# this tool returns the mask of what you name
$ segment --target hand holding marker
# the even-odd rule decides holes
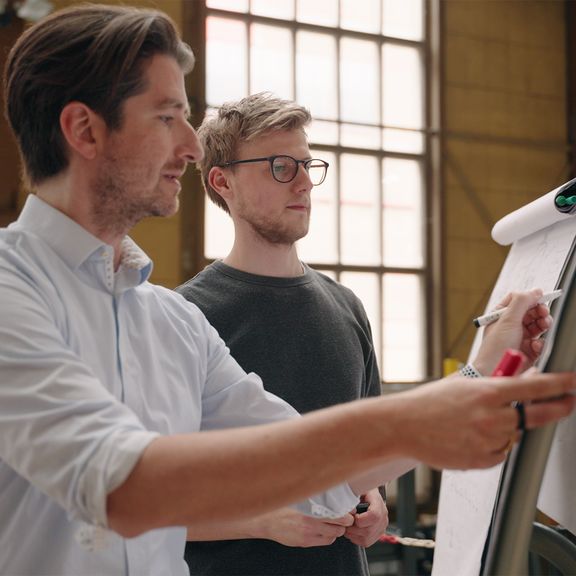
[[[473,320],[474,325],[478,328],[489,324],[499,319],[502,314],[507,310],[507,307],[503,307],[484,315],[478,317]],[[550,302],[561,296],[563,290],[556,290],[545,294],[538,300],[538,304],[545,304]]]

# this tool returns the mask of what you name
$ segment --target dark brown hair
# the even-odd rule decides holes
[[[181,41],[173,21],[165,14],[155,10],[89,4],[56,12],[29,29],[17,40],[8,57],[4,75],[4,89],[6,105],[6,116],[16,137],[30,184],[34,185],[61,172],[68,166],[67,148],[59,124],[60,112],[71,101],[81,101],[102,117],[111,130],[120,129],[122,122],[122,105],[126,99],[144,91],[146,87],[143,77],[144,62],[156,54],[165,54],[174,57],[185,74],[192,70],[194,57],[190,48]]]

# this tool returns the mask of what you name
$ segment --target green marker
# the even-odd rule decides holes
[[[566,197],[562,195],[561,195],[556,198],[556,204],[561,207],[566,206],[571,206],[576,204],[576,195],[568,197]]]
[[[576,179],[574,179],[561,186],[556,194],[554,201],[555,208],[560,212],[567,214],[576,214]]]

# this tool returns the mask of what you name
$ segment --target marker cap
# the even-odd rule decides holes
[[[512,376],[516,374],[525,359],[525,355],[520,351],[512,349],[507,349],[499,363],[491,375],[496,377],[507,376]]]

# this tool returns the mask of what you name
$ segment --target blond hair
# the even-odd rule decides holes
[[[292,101],[280,99],[267,92],[262,92],[244,98],[236,102],[228,102],[221,106],[214,115],[207,116],[198,130],[198,135],[205,152],[203,159],[197,163],[205,190],[211,200],[225,211],[229,212],[226,202],[209,184],[208,176],[212,168],[234,160],[238,145],[242,142],[249,142],[262,135],[271,131],[292,130],[304,129],[311,122],[311,116],[308,110]]]

